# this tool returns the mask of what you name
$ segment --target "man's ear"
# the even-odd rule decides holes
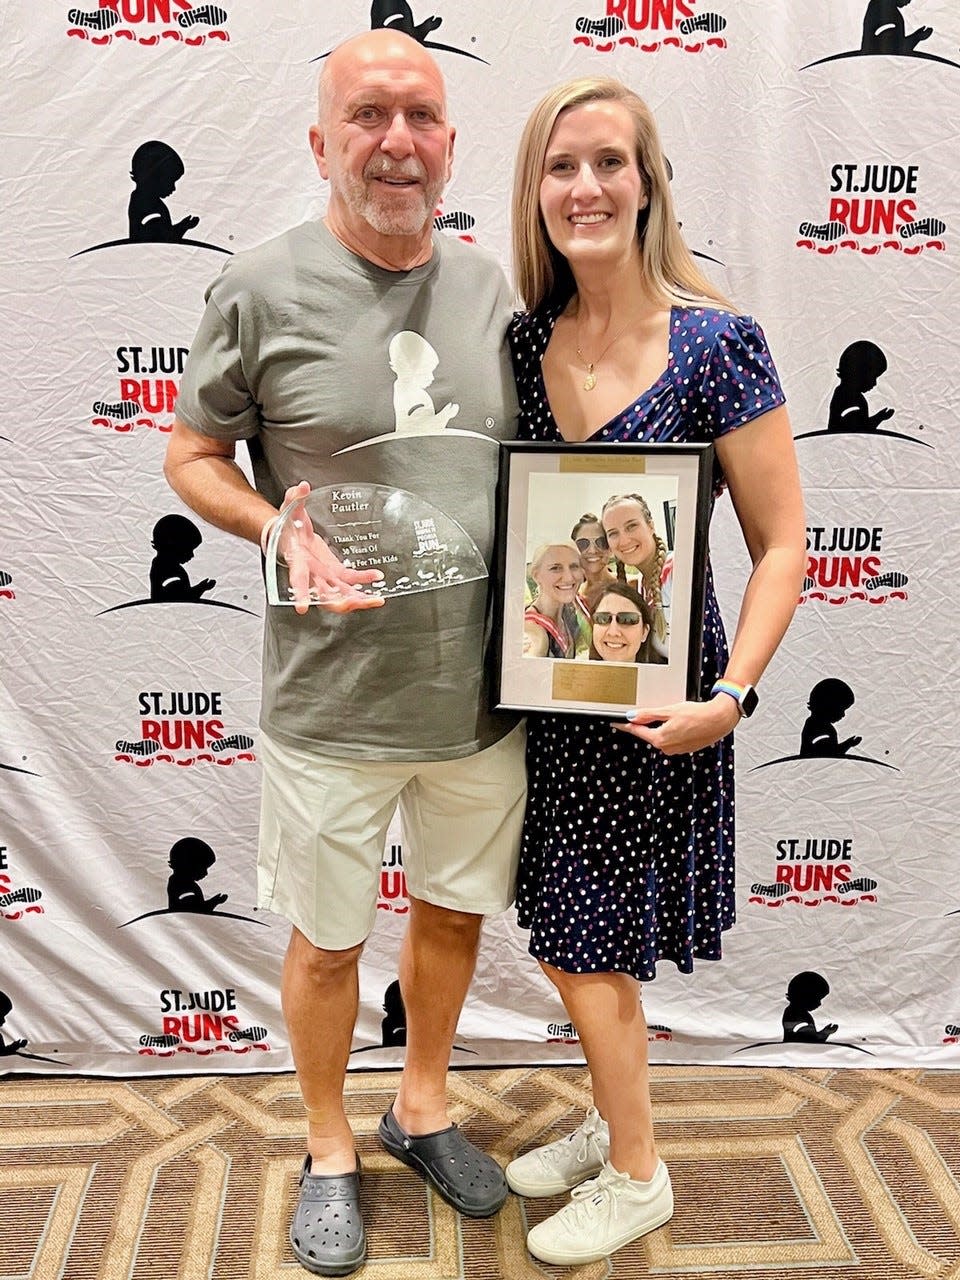
[[[449,131],[448,154],[448,159],[446,175],[446,181],[450,180],[452,173],[454,150],[454,146],[456,135],[456,128],[451,125]]]
[[[310,126],[309,135],[310,146],[319,172],[322,178],[328,179],[329,175],[325,154],[325,140],[321,125],[315,124]]]

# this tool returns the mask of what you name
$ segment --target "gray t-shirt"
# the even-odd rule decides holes
[[[257,489],[278,507],[286,487],[306,479],[314,487],[372,483],[405,490],[455,519],[473,539],[488,568],[492,568],[498,442],[516,435],[517,406],[506,338],[512,305],[504,274],[488,254],[456,240],[435,236],[431,261],[404,273],[383,270],[346,250],[321,223],[311,221],[231,260],[207,293],[207,304],[181,383],[176,414],[197,432],[222,440],[249,440]],[[488,678],[491,607],[489,580],[483,579],[409,596],[390,597],[381,609],[337,615],[316,608],[301,616],[290,607],[268,606],[264,636],[261,726],[278,741],[342,756],[387,760],[459,758],[491,745],[512,728],[516,717],[491,713]],[[417,433],[396,430],[415,401]]]

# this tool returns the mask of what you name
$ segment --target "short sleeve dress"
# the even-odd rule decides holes
[[[672,960],[683,973],[692,971],[694,959],[720,959],[722,933],[735,922],[733,735],[699,752],[669,757],[600,719],[535,713],[528,717],[528,797],[517,889],[518,920],[531,931],[530,952],[538,959],[567,972],[625,972],[644,982],[654,978],[659,959]],[[709,442],[784,403],[784,396],[761,329],[752,319],[709,307],[674,307],[671,312],[668,366],[656,382],[590,438],[593,442]],[[540,364],[561,308],[557,306],[515,318],[511,339],[520,403],[520,438],[553,442],[562,439],[547,400]],[[727,643],[708,565],[700,696],[705,696],[726,667]],[[715,495],[722,490],[724,476],[716,466]]]

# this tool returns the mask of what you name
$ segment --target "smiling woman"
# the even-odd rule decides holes
[[[530,657],[572,658],[586,646],[584,623],[588,615],[578,592],[583,576],[578,548],[570,543],[545,544],[535,551],[531,561],[529,575],[536,588],[533,600],[525,611],[523,653]]]
[[[592,640],[589,657],[595,660],[631,663],[664,662],[651,643],[651,631],[652,613],[650,607],[638,591],[624,583],[616,585],[606,590],[599,600],[592,614]]]
[[[598,517],[590,511],[581,516],[571,531],[571,537],[580,552],[580,563],[585,578],[579,592],[590,609],[596,600],[605,587],[618,581],[610,569],[610,551],[606,536]]]
[[[548,147],[540,189],[540,207],[546,231],[554,248],[570,262],[577,261],[588,263],[599,255],[618,255],[626,261],[632,255],[638,214],[647,207],[648,197],[636,160],[629,117],[618,117],[615,104],[591,103],[559,120]]]
[[[610,497],[603,506],[601,515],[603,527],[611,550],[617,560],[619,577],[625,573],[625,566],[639,570],[642,591],[651,611],[651,644],[662,657],[668,656],[669,623],[668,616],[671,594],[673,557],[656,531],[649,505],[640,493]]]
[[[674,1209],[669,1176],[656,1148],[646,1067],[647,1037],[638,983],[654,979],[661,958],[689,973],[696,958],[716,959],[735,914],[732,729],[754,705],[747,693],[768,664],[794,611],[804,570],[805,524],[784,398],[762,333],[752,318],[736,314],[699,271],[680,234],[659,135],[650,111],[636,95],[615,79],[589,78],[558,86],[537,104],[521,138],[513,200],[515,274],[527,313],[517,318],[512,335],[521,411],[520,439],[545,442],[714,444],[716,493],[728,484],[754,566],[730,656],[709,574],[698,697],[634,709],[625,725],[536,712],[528,716],[528,802],[517,890],[518,922],[531,930],[530,949],[560,993],[586,1052],[595,1103],[575,1135],[512,1161],[506,1179],[522,1195],[551,1195],[593,1176],[589,1192],[531,1228],[527,1245],[538,1259],[558,1265],[588,1264],[668,1221]],[[624,574],[630,566],[641,574],[637,600],[607,589],[594,608],[594,655],[608,662],[634,662],[653,636],[665,647],[668,558],[641,494],[626,493],[608,501],[601,511],[602,533]]]

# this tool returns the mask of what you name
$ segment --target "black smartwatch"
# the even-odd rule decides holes
[[[728,680],[720,679],[711,687],[711,698],[719,693],[724,693],[731,697],[737,702],[741,717],[750,717],[757,707],[759,700],[756,689],[751,685],[740,685]]]

